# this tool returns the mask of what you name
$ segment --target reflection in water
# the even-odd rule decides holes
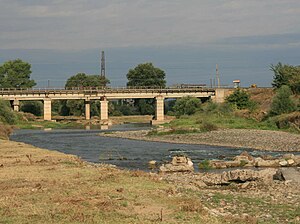
[[[11,136],[11,140],[23,142],[39,147],[58,151],[79,156],[86,161],[100,163],[108,163],[130,169],[137,169],[148,170],[148,161],[155,160],[158,164],[170,160],[172,156],[179,154],[184,154],[191,158],[194,163],[196,168],[198,163],[205,159],[215,159],[222,158],[229,159],[241,153],[245,150],[254,156],[263,154],[280,155],[281,153],[264,152],[255,150],[243,149],[238,149],[227,147],[200,145],[176,144],[157,142],[150,142],[107,137],[97,135],[104,130],[96,130],[91,128],[91,130],[70,129],[46,131],[40,130],[18,130]],[[149,128],[144,125],[140,126],[136,125],[125,124],[117,126],[110,126],[110,130],[105,130],[105,132],[115,131],[138,130]]]

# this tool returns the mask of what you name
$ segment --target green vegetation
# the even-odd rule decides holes
[[[25,62],[20,59],[15,59],[17,60],[13,60],[5,62],[0,67],[0,88],[30,88],[36,85],[35,81],[34,80],[30,80],[31,69],[31,65],[29,63]]]
[[[199,169],[208,170],[212,168],[210,164],[210,161],[209,160],[205,160],[201,162],[198,164]]]
[[[133,69],[130,69],[127,75],[128,83],[127,81],[127,86],[130,87],[165,87],[166,83],[165,78],[165,72],[159,68],[155,67],[154,67],[152,63],[143,63],[145,64],[140,64]]]
[[[274,77],[272,85],[277,89],[284,85],[286,85],[290,87],[293,92],[293,93],[298,94],[300,93],[300,66],[294,66],[286,64],[283,65],[283,64],[279,62],[277,65],[271,65],[270,69],[274,72]]]
[[[271,116],[283,114],[292,112],[296,110],[296,106],[294,102],[291,97],[292,93],[292,92],[289,86],[285,85],[283,85],[278,89],[276,94],[272,101],[270,113]]]
[[[246,92],[238,88],[230,95],[226,98],[226,102],[234,106],[238,109],[247,109],[254,110],[256,107],[256,103],[250,100],[250,95]]]
[[[188,96],[189,97],[184,97],[177,100],[176,101],[174,106],[173,109],[177,118],[183,115],[190,115],[194,114],[197,110],[199,110],[201,105],[201,101],[198,99],[197,98]]]
[[[212,102],[208,102],[202,105],[202,110],[190,116],[182,116],[178,119],[172,121],[165,126],[177,129],[179,128],[188,129],[192,128],[197,129],[205,129],[208,131],[216,130],[218,128],[224,129],[225,128],[230,128],[239,129],[243,128],[250,129],[278,130],[278,129],[274,121],[271,120],[271,119],[263,121],[258,121],[253,118],[247,118],[239,116],[235,113],[235,111],[230,105],[226,103],[222,104],[216,104]]]
[[[146,88],[144,87],[153,88],[161,88],[165,87],[166,83],[165,78],[165,72],[159,68],[154,67],[152,63],[138,64],[135,68],[129,70],[127,76],[128,81],[127,86],[131,88]],[[117,116],[124,115],[128,116],[129,115],[154,115],[155,111],[154,109],[155,99],[135,99],[133,100],[123,100],[116,102],[116,101],[111,103],[110,115]]]
[[[75,75],[70,77],[67,81],[65,85],[66,88],[75,88],[92,87],[101,87],[105,86],[111,82],[107,79],[98,75],[88,75],[84,73],[79,73]]]
[[[12,110],[9,102],[0,99],[0,123],[9,124],[11,125],[16,124],[16,123],[18,119],[17,114]]]

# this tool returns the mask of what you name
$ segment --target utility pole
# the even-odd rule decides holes
[[[105,78],[105,58],[104,51],[102,51],[101,54],[101,63],[100,61],[101,65],[101,69],[100,76],[101,78]]]
[[[216,64],[216,75],[217,83],[217,87],[220,88],[220,77],[219,73],[218,64]]]

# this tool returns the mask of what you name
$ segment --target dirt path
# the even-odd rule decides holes
[[[202,144],[224,146],[236,147],[243,148],[249,148],[261,150],[272,151],[300,152],[300,135],[285,132],[264,130],[238,129],[228,129],[224,130],[220,130],[202,133],[182,134],[159,135],[149,136],[147,135],[148,131],[139,131],[117,132],[100,134],[106,136],[151,141],[156,141],[173,143],[196,144]]]

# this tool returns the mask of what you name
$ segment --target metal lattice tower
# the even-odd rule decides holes
[[[101,70],[100,75],[101,77],[105,77],[105,58],[104,51],[102,51],[101,54]]]
[[[216,75],[217,83],[217,87],[220,88],[220,74],[219,73],[218,64],[216,64]]]

